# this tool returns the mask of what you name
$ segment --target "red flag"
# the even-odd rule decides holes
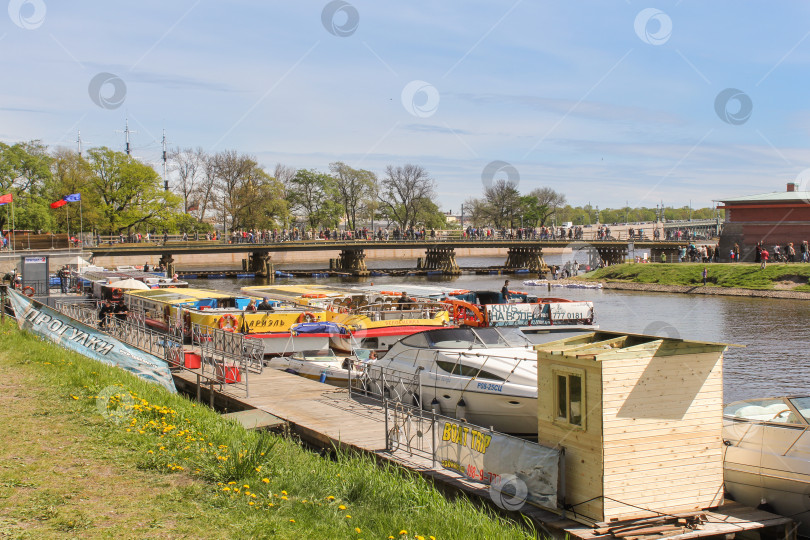
[[[4,195],[0,196],[0,204],[4,204],[11,203],[13,199],[11,193],[9,193]]]
[[[67,201],[63,200],[59,200],[50,204],[51,209],[56,209],[67,204]]]

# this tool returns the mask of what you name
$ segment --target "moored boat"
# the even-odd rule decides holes
[[[546,331],[550,326],[575,326],[581,329],[595,329],[593,303],[588,301],[574,301],[562,298],[547,298],[535,296],[525,292],[509,290],[506,298],[500,291],[453,289],[438,287],[408,285],[401,285],[401,290],[409,296],[444,302],[449,308],[450,322],[456,325],[479,327],[517,327],[526,332]]]
[[[810,536],[810,443],[810,396],[789,396],[775,398],[740,401],[727,405],[724,410],[723,440],[725,444],[724,465],[724,480],[727,493],[737,502],[754,507],[760,507],[794,519],[799,525],[798,532],[800,536]]]
[[[537,433],[537,354],[529,340],[517,328],[448,328],[427,331],[405,337],[393,346],[382,358],[367,364],[364,375],[366,388],[373,393],[390,398],[395,393],[402,397],[402,389],[406,388],[413,400],[424,409],[463,419],[475,424],[508,433],[531,435]]]
[[[255,286],[242,288],[243,293],[281,301],[293,302],[299,305],[314,309],[321,309],[331,314],[327,320],[345,326],[351,330],[350,334],[333,334],[330,346],[340,351],[348,353],[357,348],[372,349],[383,352],[403,337],[430,329],[449,326],[449,317],[446,305],[430,299],[409,298],[407,303],[398,302],[401,291],[380,291],[357,288],[338,289],[317,285],[274,285],[268,286]]]
[[[330,335],[325,333],[295,333],[296,325],[309,322],[328,321],[332,314],[322,310],[306,309],[302,307],[273,302],[272,310],[260,310],[252,311],[247,309],[251,302],[255,304],[260,300],[243,295],[234,295],[211,290],[189,288],[185,289],[165,289],[130,291],[123,295],[131,311],[143,314],[145,324],[161,331],[182,331],[189,335],[193,324],[244,334],[248,339],[262,339],[265,355],[286,354],[305,349],[318,349],[328,346]]]

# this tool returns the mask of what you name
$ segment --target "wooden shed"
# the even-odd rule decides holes
[[[567,517],[586,523],[706,509],[721,504],[723,492],[722,416],[723,402],[722,375],[722,355],[728,345],[613,332],[598,331],[538,345],[538,428],[540,444],[565,448],[565,504]]]

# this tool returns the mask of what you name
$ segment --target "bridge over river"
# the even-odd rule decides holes
[[[170,241],[162,244],[148,243],[122,243],[85,248],[94,257],[117,257],[160,256],[160,263],[170,274],[174,273],[175,255],[223,254],[244,253],[243,268],[260,276],[273,276],[272,254],[299,251],[340,251],[339,257],[331,262],[332,269],[360,276],[369,274],[365,261],[365,250],[406,250],[423,249],[425,254],[417,263],[420,270],[441,271],[448,275],[456,275],[462,273],[457,263],[455,250],[461,248],[506,249],[508,255],[503,268],[512,270],[525,269],[531,272],[544,273],[549,269],[543,259],[543,249],[554,248],[576,252],[578,262],[586,258],[589,265],[622,263],[631,249],[650,250],[653,260],[659,260],[663,253],[668,261],[675,260],[679,250],[687,244],[686,240],[673,241],[647,240],[587,240],[549,239],[538,240],[449,238],[444,237],[419,240],[309,240],[268,243],[225,243],[214,241]]]

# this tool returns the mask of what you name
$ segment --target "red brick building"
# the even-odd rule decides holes
[[[797,253],[802,242],[810,239],[810,192],[797,190],[796,183],[788,183],[786,191],[739,197],[719,201],[718,207],[725,209],[725,221],[719,243],[721,261],[728,262],[730,258],[730,252],[737,243],[739,247],[741,260],[754,262],[757,243],[761,242],[764,247],[770,251],[775,244],[782,246],[792,242]]]

